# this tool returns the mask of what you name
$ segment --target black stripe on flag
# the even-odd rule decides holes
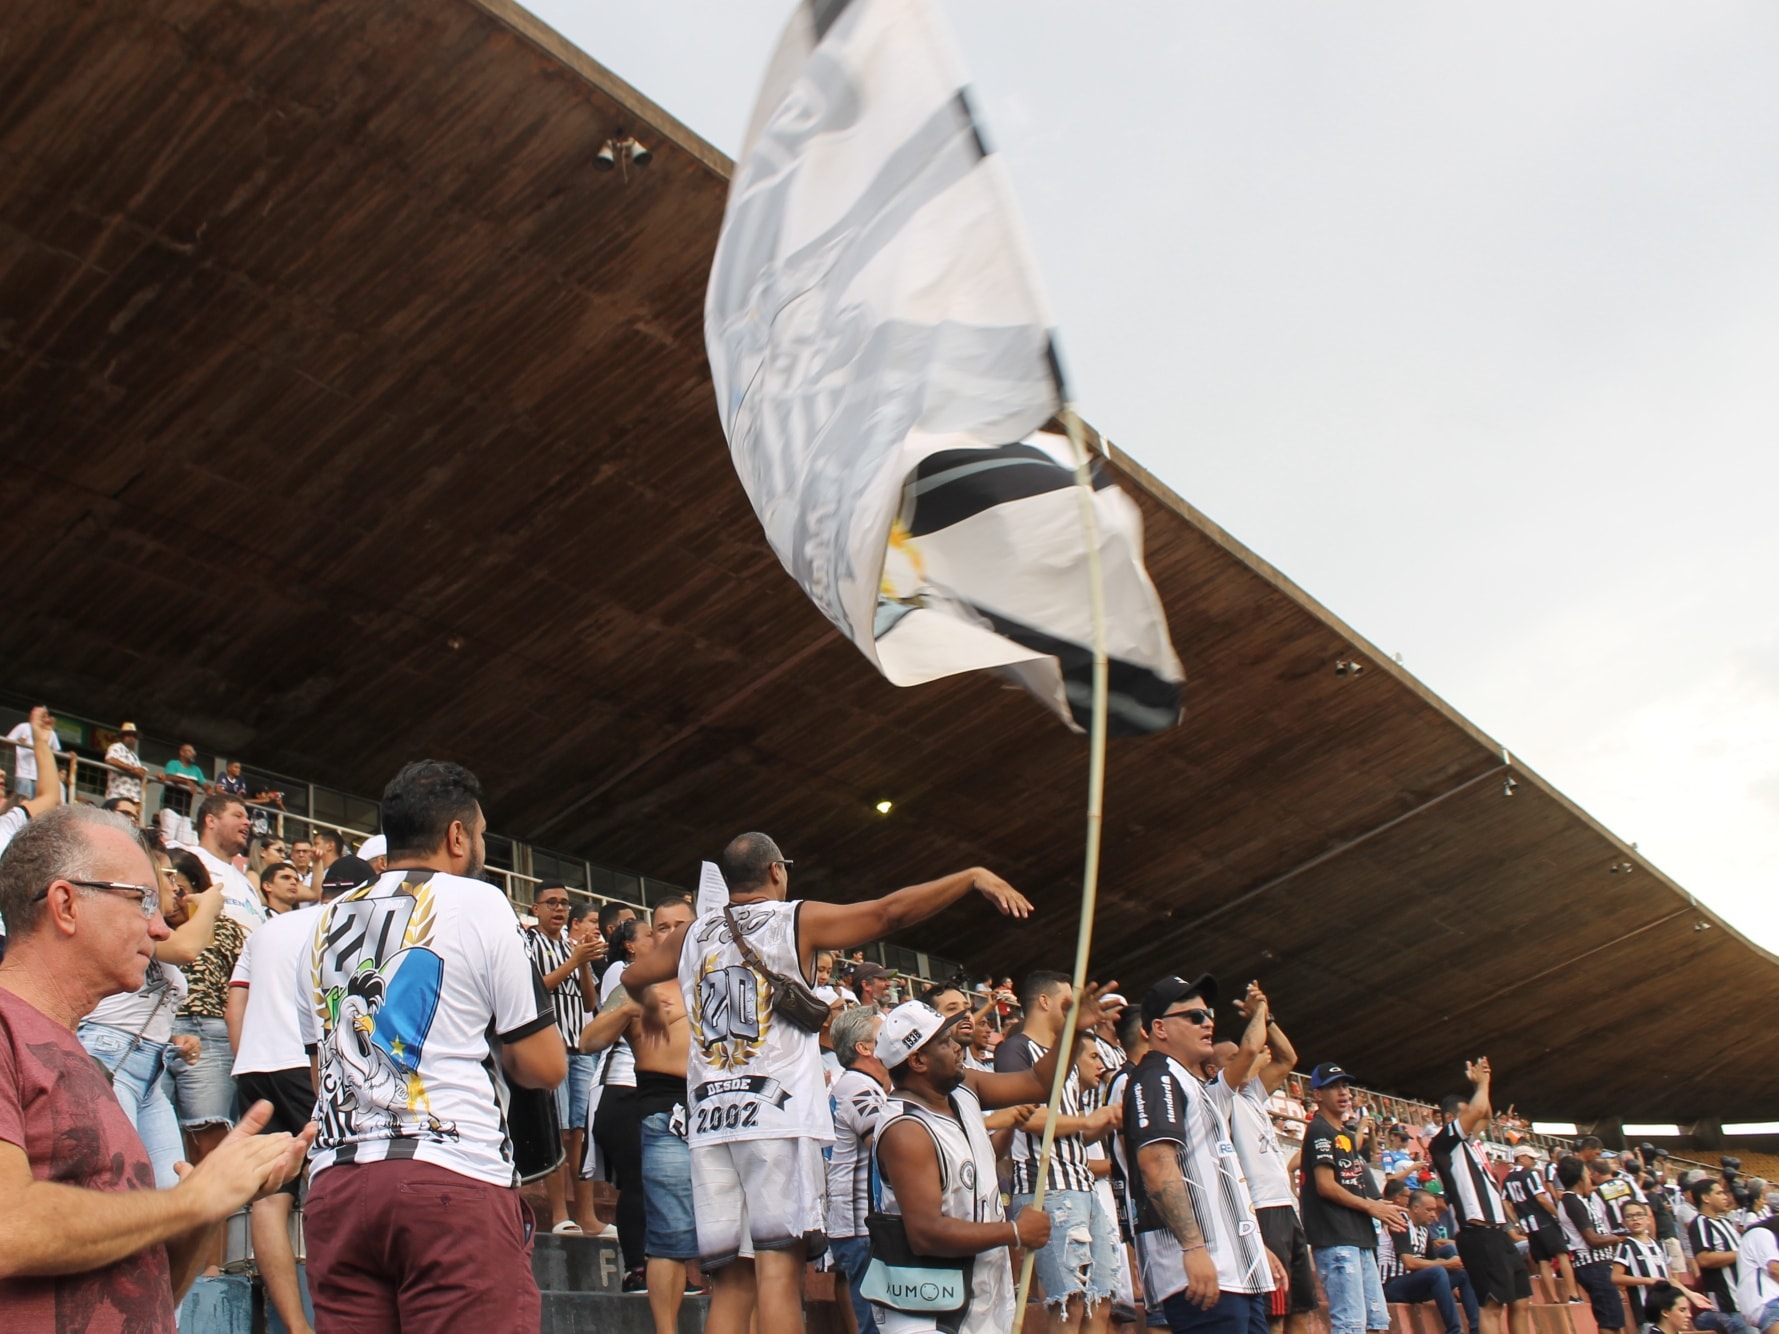
[[[808,10],[810,22],[817,42],[821,41],[848,6],[852,0],[808,0]]]
[[[906,516],[910,535],[917,537],[937,532],[1001,504],[1063,489],[1075,485],[1075,472],[1036,446],[1019,443],[984,449],[942,450],[921,460],[905,489],[914,504]],[[1091,461],[1090,473],[1095,491],[1113,486],[1113,481],[1096,459]]]

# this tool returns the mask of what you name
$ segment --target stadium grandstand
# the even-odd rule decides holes
[[[701,305],[732,164],[670,115],[507,0],[338,0],[328,5],[97,0],[15,7],[1,54],[0,440],[12,489],[1,544],[16,592],[0,631],[0,722],[48,703],[75,762],[74,799],[98,800],[115,720],[137,719],[151,772],[190,742],[209,773],[234,758],[283,797],[255,810],[271,829],[375,834],[376,796],[405,761],[458,760],[480,775],[490,829],[488,872],[522,913],[547,879],[586,899],[645,907],[683,886],[741,830],[770,830],[796,864],[798,896],[848,902],[964,866],[991,867],[1032,899],[1034,918],[1012,926],[975,901],[870,949],[902,985],[1067,967],[1077,927],[1085,747],[1021,694],[978,675],[899,692],[886,684],[783,575],[735,478],[713,405]],[[1174,970],[1261,981],[1305,1064],[1337,1060],[1403,1123],[1422,1124],[1474,1054],[1493,1061],[1496,1100],[1528,1119],[1496,1146],[1650,1139],[1715,1171],[1720,1153],[1779,1152],[1779,1137],[1724,1132],[1769,1117],[1779,1095],[1778,963],[1319,603],[1110,441],[1090,441],[1143,512],[1148,563],[1188,674],[1186,721],[1169,732],[1113,744],[1094,972],[1136,996]],[[628,134],[652,150],[647,170],[596,171],[601,145]]]

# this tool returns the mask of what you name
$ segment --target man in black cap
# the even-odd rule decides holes
[[[1328,1299],[1331,1334],[1358,1334],[1389,1329],[1389,1316],[1376,1259],[1377,1235],[1373,1219],[1392,1232],[1405,1232],[1410,1222],[1404,1208],[1381,1200],[1347,1123],[1352,1107],[1352,1076],[1335,1063],[1322,1063],[1311,1072],[1311,1095],[1318,1111],[1304,1134],[1301,1199],[1304,1228],[1313,1249],[1317,1272]]]
[[[1267,1334],[1269,1293],[1285,1279],[1279,1263],[1263,1243],[1222,1100],[1210,1092],[1202,1073],[1212,1054],[1216,980],[1206,975],[1193,980],[1173,975],[1154,985],[1142,1003],[1142,1018],[1151,1049],[1129,1075],[1123,1101],[1126,1160],[1133,1168],[1129,1184],[1136,1215],[1134,1231],[1146,1300],[1159,1303],[1173,1334]]]

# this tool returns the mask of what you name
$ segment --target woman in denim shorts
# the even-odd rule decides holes
[[[190,1145],[189,1161],[196,1163],[219,1144],[235,1120],[235,1087],[232,1075],[233,1053],[224,1019],[229,980],[248,933],[226,912],[216,920],[213,943],[184,969],[189,988],[187,1000],[178,1010],[173,1026],[173,1035],[195,1037],[199,1044],[196,1062],[174,1061],[169,1066],[173,1105]],[[208,890],[211,881],[201,861],[187,851],[175,848],[169,852],[173,877],[188,896]]]

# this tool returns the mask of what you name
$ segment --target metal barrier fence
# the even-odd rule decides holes
[[[142,788],[139,821],[145,828],[155,828],[159,819],[150,819],[150,790],[160,790],[157,811],[176,810],[179,802],[169,808],[165,797],[169,791],[188,799],[192,810],[203,798],[151,771],[141,780],[103,759],[95,760],[70,751],[57,755],[58,762],[64,762],[67,774],[65,789],[71,800],[100,805],[105,799],[110,773],[123,774],[137,781]],[[372,836],[376,830],[286,810],[280,806],[241,799],[250,813],[262,817],[266,832],[287,842],[318,830],[330,830],[340,835],[350,850]],[[485,865],[483,877],[500,885],[517,909],[529,906],[545,878],[510,868]],[[582,885],[565,885],[572,898],[595,904],[616,903],[644,913],[648,910],[647,889],[652,885],[666,891],[675,887],[643,877],[618,877],[608,871],[606,875],[635,881],[639,889],[636,898],[601,893]],[[315,806],[316,785],[308,784],[305,804],[311,812]],[[524,849],[523,844],[494,837],[514,849]],[[544,854],[552,863],[563,860],[555,854]],[[195,842],[195,829],[187,837]]]

